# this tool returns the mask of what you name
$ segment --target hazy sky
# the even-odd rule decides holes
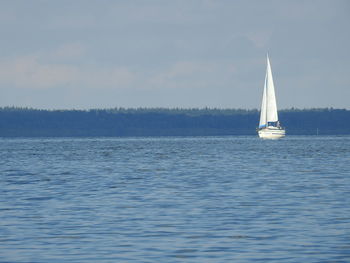
[[[52,109],[71,108],[79,109],[121,107],[190,107],[259,108],[262,94],[265,73],[266,53],[270,56],[279,108],[296,107],[300,108],[323,107],[350,108],[350,1],[329,0],[325,1],[288,1],[178,0],[138,0],[111,1],[103,0],[33,1],[0,0],[0,106],[17,106]]]

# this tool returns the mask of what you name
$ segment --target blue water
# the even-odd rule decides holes
[[[252,137],[162,138],[128,138],[0,139],[0,262],[227,262],[350,262],[350,136],[334,137],[312,136],[289,136],[281,140],[267,141]]]

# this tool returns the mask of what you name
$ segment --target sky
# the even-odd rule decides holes
[[[198,107],[260,109],[266,66],[266,54],[269,53],[276,90],[277,102],[279,109],[329,107],[350,109],[350,1],[332,0],[305,1],[297,0],[256,1],[206,0],[70,0],[52,1],[0,0],[0,107],[10,106],[49,109],[76,109],[130,107],[170,107],[193,108]]]

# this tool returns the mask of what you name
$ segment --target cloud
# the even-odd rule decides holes
[[[180,61],[175,63],[168,68],[150,77],[149,82],[150,86],[156,88],[188,88],[208,86],[212,83],[211,79],[215,78],[215,74],[213,73],[217,71],[217,65],[213,63],[190,61]]]
[[[49,57],[56,59],[65,59],[78,58],[85,54],[86,52],[86,47],[83,45],[79,43],[68,43],[60,46],[54,50],[50,52]]]
[[[123,89],[130,88],[136,78],[135,73],[124,67],[111,67],[113,68],[97,69],[86,69],[79,72],[78,81],[79,79],[79,86],[83,86],[89,88],[93,88],[100,89],[98,88],[119,89]]]
[[[254,31],[246,33],[246,37],[253,43],[255,47],[260,48],[266,48],[268,45],[270,41],[272,34],[272,32],[270,31],[261,30],[259,31]]]
[[[121,67],[101,68],[97,69],[69,64],[47,63],[42,62],[39,56],[25,56],[6,61],[0,63],[0,85],[4,87],[9,87],[29,89],[31,88],[38,89],[47,89],[59,87],[84,88],[125,88],[132,82],[134,75],[128,68]],[[71,50],[68,51],[69,55],[72,55]],[[65,49],[60,50],[64,51]]]
[[[74,80],[78,71],[75,67],[67,65],[44,64],[40,64],[37,57],[33,56],[27,56],[14,59],[15,60],[0,63],[0,80],[3,85],[9,85],[18,88],[48,88],[60,85],[64,85]]]

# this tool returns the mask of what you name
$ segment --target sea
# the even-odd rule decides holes
[[[263,140],[253,136],[227,136],[223,137],[160,137],[138,138],[0,138],[0,262],[42,263],[87,262],[201,262],[350,262],[350,136],[288,136],[279,140]]]

